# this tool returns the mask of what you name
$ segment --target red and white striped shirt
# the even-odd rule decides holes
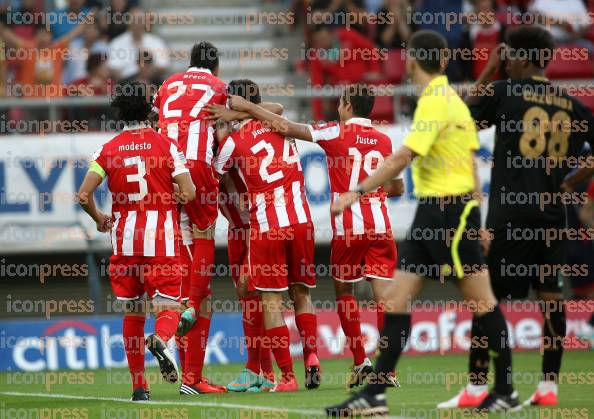
[[[265,233],[271,229],[311,222],[310,210],[305,193],[304,177],[295,143],[287,140],[281,135],[264,126],[260,121],[249,120],[242,123],[239,129],[221,142],[214,166],[216,171],[222,175],[232,168],[236,168],[248,190],[250,219],[250,227]]]
[[[211,73],[209,69],[192,67],[185,72],[174,74],[162,83],[153,101],[153,110],[159,113],[159,125],[161,132],[179,143],[185,155],[188,160],[196,160],[211,164],[213,156],[214,134],[214,128],[212,122],[203,118],[208,114],[204,108],[211,104],[225,104],[227,99],[226,84]]]
[[[388,136],[373,128],[369,119],[361,118],[352,118],[343,123],[332,123],[309,126],[312,138],[326,153],[332,198],[333,203],[337,200],[341,194],[355,189],[358,184],[374,172],[382,161],[392,153],[392,142]],[[382,186],[375,190],[362,196],[359,201],[339,215],[332,217],[332,224],[334,235],[338,236],[367,234],[372,233],[380,234],[390,232],[391,226],[386,204],[386,194]]]
[[[231,169],[220,179],[219,202],[219,208],[229,223],[230,228],[249,228],[248,190],[236,169]]]
[[[179,230],[177,209],[174,197],[173,178],[179,174],[188,172],[183,155],[175,142],[149,128],[143,127],[130,127],[98,149],[93,156],[90,169],[106,178],[112,195],[112,207],[113,227],[111,233],[111,241],[114,255],[133,256],[175,256],[179,254],[178,249]]]

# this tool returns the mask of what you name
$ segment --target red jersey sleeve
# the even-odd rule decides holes
[[[186,165],[187,165],[186,159],[177,142],[173,140],[170,140],[166,137],[163,138],[169,141],[170,144],[169,149],[170,158],[169,162],[169,166],[171,170],[171,174],[172,178],[180,174],[185,173],[189,173],[189,171]]]
[[[107,177],[108,165],[104,150],[105,146],[103,145],[97,149],[93,154],[89,166],[89,171],[94,172],[98,174],[103,178]]]
[[[341,127],[339,123],[333,122],[324,124],[310,125],[308,126],[312,137],[312,141],[317,144],[323,149],[327,152],[332,152],[341,142],[336,140],[340,140],[341,136]]]
[[[232,136],[230,136],[223,140],[219,146],[219,151],[215,159],[214,166],[215,170],[221,175],[227,173],[235,164],[236,145],[235,141]]]

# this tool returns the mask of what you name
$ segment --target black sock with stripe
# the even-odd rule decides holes
[[[471,335],[471,341],[469,357],[469,382],[474,385],[486,385],[489,367],[490,358],[488,352],[487,337],[476,315],[472,318]]]
[[[546,381],[557,381],[560,369],[563,352],[563,345],[566,334],[566,319],[563,302],[559,302],[554,309],[548,310],[544,313],[543,336],[542,379]]]
[[[477,321],[481,329],[483,330],[488,341],[488,349],[494,361],[495,367],[495,384],[494,388],[497,393],[501,395],[510,395],[513,391],[513,387],[511,379],[512,375],[512,367],[511,352],[509,345],[507,326],[505,319],[499,307],[497,305],[493,310],[483,315],[477,317]]]
[[[409,336],[411,328],[411,314],[405,314],[385,313],[384,327],[379,342],[380,354],[377,358],[375,368],[375,373],[373,377],[368,377],[369,383],[363,391],[369,394],[374,395],[384,393],[388,384],[388,376],[394,371],[399,358],[405,346]]]

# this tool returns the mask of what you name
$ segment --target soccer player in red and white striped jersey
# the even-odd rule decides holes
[[[123,330],[124,345],[132,378],[133,392],[132,400],[149,400],[148,385],[144,376],[144,333],[146,294],[152,301],[156,316],[155,333],[147,338],[146,345],[157,359],[164,378],[171,383],[178,380],[177,364],[165,345],[175,333],[179,320],[179,303],[181,280],[179,269],[179,232],[176,195],[186,201],[194,198],[195,189],[185,164],[185,159],[176,142],[169,139],[145,125],[150,109],[145,84],[129,82],[118,86],[112,104],[119,114],[119,120],[126,123],[124,131],[98,149],[93,156],[89,170],[79,190],[79,197],[82,208],[97,222],[97,229],[102,232],[111,232],[113,255],[110,259],[110,278],[113,291],[117,298],[126,302]],[[112,215],[103,214],[96,206],[92,194],[106,177],[112,196]],[[174,183],[180,188],[175,194]]]
[[[259,120],[244,120],[238,129],[220,143],[214,169],[222,175],[233,169],[237,169],[248,190],[250,221],[249,256],[249,290],[260,291],[264,312],[264,324],[268,340],[277,363],[282,372],[282,378],[274,391],[296,391],[298,387],[293,371],[289,345],[289,332],[283,317],[282,304],[282,292],[288,290],[295,307],[297,327],[303,339],[304,358],[306,370],[306,388],[315,388],[319,386],[320,368],[317,356],[317,326],[309,289],[315,286],[315,275],[313,271],[313,226],[305,193],[304,179],[297,151],[294,143],[265,127]],[[244,94],[253,103],[261,103],[258,85],[248,80],[240,80],[232,93]]]
[[[202,375],[203,363],[210,326],[211,310],[210,297],[210,282],[213,270],[215,249],[214,236],[214,229],[218,211],[218,179],[212,167],[214,140],[214,127],[207,117],[209,115],[205,108],[208,104],[225,104],[227,96],[225,83],[218,78],[219,64],[218,49],[208,42],[201,42],[193,46],[190,56],[190,66],[187,71],[173,75],[163,82],[153,100],[153,111],[158,113],[160,130],[170,138],[178,141],[186,157],[189,170],[197,189],[196,199],[185,205],[193,238],[193,255],[188,292],[188,308],[181,317],[184,322],[179,333],[187,333],[187,345],[189,349],[185,358],[183,384],[180,390],[182,394],[214,393],[224,391],[220,386],[211,385]]]
[[[358,304],[353,294],[353,284],[365,278],[371,281],[377,306],[378,330],[383,328],[383,309],[379,301],[379,296],[392,278],[396,265],[397,253],[386,205],[387,192],[381,187],[367,194],[352,208],[332,218],[333,236],[331,247],[331,266],[337,299],[337,311],[354,359],[354,366],[347,384],[351,387],[362,384],[366,375],[373,371],[371,361],[366,357],[360,325]],[[346,88],[338,108],[341,122],[318,125],[297,124],[273,114],[240,98],[231,97],[232,109],[249,113],[277,132],[289,137],[315,142],[325,151],[327,158],[331,192],[334,201],[343,193],[350,191],[360,182],[375,171],[384,158],[392,154],[392,143],[389,137],[374,128],[368,118],[374,106],[374,97],[369,88],[363,85],[351,85]],[[402,189],[402,180],[397,180],[388,185],[399,194]]]

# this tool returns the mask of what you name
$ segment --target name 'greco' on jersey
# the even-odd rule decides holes
[[[112,196],[113,226],[111,232],[111,241],[114,255],[131,256],[175,256],[179,254],[177,247],[179,235],[177,208],[174,196],[173,178],[179,174],[188,172],[183,154],[175,142],[149,128],[141,127],[130,127],[99,148],[94,154],[91,163],[91,170],[107,178],[108,186]]]
[[[357,185],[374,172],[377,168],[392,152],[392,143],[389,137],[374,128],[368,118],[352,118],[343,123],[331,123],[309,126],[313,141],[319,145],[326,152],[332,199],[334,203],[341,194],[355,189]],[[332,224],[334,235],[338,236],[367,234],[371,233],[382,234],[392,231],[386,203],[387,196],[382,186],[375,190],[362,196],[360,201],[337,216],[332,217]]]
[[[281,135],[264,126],[261,121],[247,120],[241,124],[239,129],[221,142],[214,166],[217,173],[224,174],[233,168],[237,169],[240,176],[247,188],[249,197],[250,225],[261,232],[266,232],[270,229],[311,222],[310,210],[305,193],[304,178],[296,146]]]
[[[213,158],[214,128],[209,120],[203,119],[207,114],[204,108],[211,104],[225,104],[227,97],[225,83],[212,74],[210,70],[203,68],[190,67],[186,72],[174,74],[162,83],[153,101],[153,111],[159,112],[159,125],[162,132],[179,143],[185,155],[188,160],[196,160],[211,164]]]

